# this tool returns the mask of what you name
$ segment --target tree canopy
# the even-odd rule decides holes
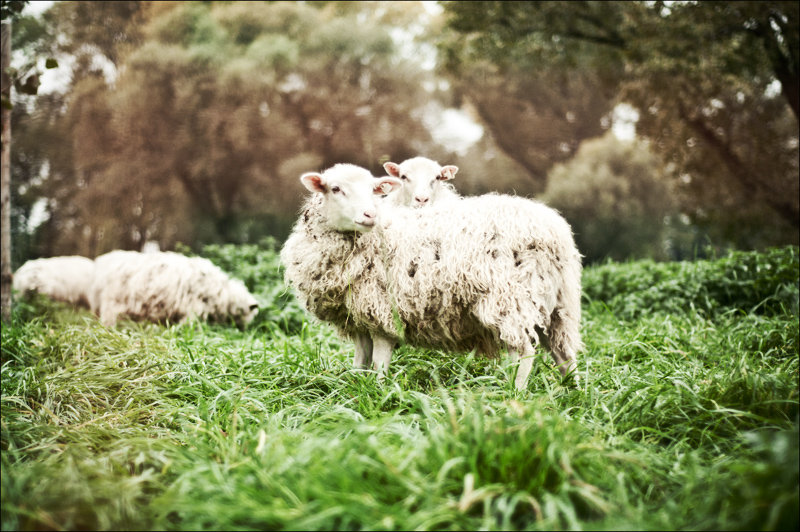
[[[667,170],[683,185],[685,210],[698,222],[727,219],[729,227],[736,227],[738,213],[753,215],[756,210],[770,223],[780,223],[796,236],[800,220],[798,185],[798,29],[800,8],[796,2],[526,2],[450,2],[443,2],[452,34],[442,41],[443,65],[456,75],[489,61],[503,72],[529,71],[531,77],[551,71],[574,71],[598,81],[638,110],[637,134],[651,140],[653,148],[663,157]]]
[[[81,224],[62,245],[92,255],[114,247],[139,248],[148,239],[170,248],[176,241],[241,241],[247,229],[241,218],[262,216],[269,225],[273,213],[293,216],[301,190],[296,178],[304,171],[328,167],[344,160],[378,171],[383,160],[410,158],[431,137],[421,120],[422,69],[400,56],[380,13],[366,5],[361,9],[336,3],[310,5],[294,3],[215,3],[65,2],[56,4],[46,18],[54,25],[52,33],[68,36],[58,46],[61,52],[77,57],[73,84],[65,101],[66,109],[54,118],[74,141],[51,146],[50,178],[39,186],[52,198],[59,197],[58,188],[71,195],[68,207],[51,201],[51,208],[60,212],[47,221],[50,225]],[[114,66],[115,78],[108,78],[98,53]],[[53,118],[40,114],[39,119],[49,123]]]

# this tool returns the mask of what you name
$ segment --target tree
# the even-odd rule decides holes
[[[461,106],[468,104],[476,109],[482,121],[491,131],[498,146],[527,171],[530,181],[522,186],[533,194],[542,192],[546,185],[547,173],[553,164],[573,157],[582,141],[601,135],[610,124],[607,116],[613,107],[614,97],[606,92],[593,77],[576,71],[562,73],[548,72],[535,75],[528,69],[502,69],[482,61],[457,77],[454,82]]]
[[[464,100],[476,109],[482,120],[489,128],[501,149],[526,169],[530,175],[532,192],[539,193],[545,189],[547,172],[553,164],[572,158],[583,140],[599,136],[610,126],[609,115],[617,100],[616,72],[596,71],[586,66],[587,59],[579,56],[573,61],[550,65],[512,42],[505,43],[495,42],[499,36],[497,27],[491,27],[482,34],[461,20],[469,16],[475,27],[482,27],[485,9],[490,11],[488,20],[492,21],[491,12],[504,2],[444,3],[450,16],[448,26],[456,31],[445,32],[439,41],[440,63],[454,85],[457,105]],[[517,9],[517,3],[508,9]]]
[[[711,217],[708,212],[723,209],[734,226],[739,212],[754,211],[753,201],[770,209],[773,217],[796,240],[800,217],[798,194],[798,33],[800,9],[796,2],[697,2],[693,3],[589,2],[444,2],[454,37],[443,45],[449,69],[458,64],[453,58],[478,57],[504,65],[527,64],[546,71],[579,67],[619,90],[619,99],[633,105],[641,115],[636,131],[649,140],[676,179],[696,183],[691,194],[685,194],[687,213],[700,222]],[[773,90],[778,80],[781,91]]]
[[[38,69],[39,53],[27,54],[28,60],[19,71],[11,67],[11,48],[25,52],[25,48],[31,39],[31,34],[36,35],[41,33],[36,24],[30,25],[30,19],[20,15],[28,1],[9,1],[3,0],[0,4],[0,18],[4,21],[2,25],[2,87],[0,91],[0,105],[2,112],[2,183],[0,187],[0,203],[2,203],[2,222],[0,230],[2,265],[0,269],[0,304],[4,321],[10,318],[12,275],[12,211],[11,176],[12,172],[11,161],[11,136],[12,110],[16,107],[12,102],[12,86],[16,91],[18,100],[27,96],[34,96],[38,93],[40,73]],[[11,19],[18,21],[20,29],[12,44]],[[58,62],[49,56],[45,61],[45,69],[58,68]]]
[[[422,87],[423,70],[400,56],[384,20],[388,12],[378,3],[217,3],[197,2],[175,3],[124,2],[108,7],[96,2],[58,2],[44,17],[52,25],[51,34],[65,36],[57,46],[62,54],[79,54],[72,84],[55,121],[40,115],[33,120],[73,141],[55,142],[48,148],[49,176],[37,189],[48,196],[51,214],[42,236],[56,236],[50,247],[93,256],[116,247],[138,249],[150,239],[169,249],[178,241],[244,241],[258,238],[257,225],[279,237],[288,233],[303,191],[297,179],[300,173],[347,161],[380,171],[383,160],[409,158],[431,141],[420,112],[428,98]],[[102,39],[102,34],[112,30],[121,36],[118,40]],[[105,72],[99,68],[98,56],[108,60]]]
[[[0,208],[2,212],[0,226],[0,306],[2,314],[2,321],[7,322],[10,318],[12,276],[11,272],[10,203],[10,135],[11,131],[10,108],[11,77],[8,72],[10,66],[11,48],[11,23],[2,22],[2,28],[0,50],[0,70],[2,74],[0,81],[2,88],[2,109],[0,110],[2,123],[2,149],[0,153],[0,169],[2,173],[2,178],[0,182]],[[3,21],[6,17],[5,6],[2,6],[3,12]]]
[[[563,215],[572,227],[579,251],[584,255],[584,263],[589,264],[609,258],[620,261],[632,258],[665,259],[684,250],[675,250],[665,220],[677,224],[676,199],[671,185],[665,178],[661,162],[650,151],[647,145],[640,141],[619,141],[610,131],[604,137],[584,142],[572,160],[554,166],[549,175],[547,188],[540,198]]]
[[[11,242],[11,199],[10,188],[11,168],[10,164],[11,128],[11,88],[20,79],[11,70],[11,49],[12,19],[20,14],[27,2],[23,1],[4,1],[0,2],[0,18],[3,22],[0,34],[0,119],[2,131],[2,148],[0,152],[0,292],[0,312],[3,322],[10,320],[12,279],[11,260],[12,251]],[[24,85],[18,85],[18,88],[35,94],[38,83],[38,76],[29,76]]]

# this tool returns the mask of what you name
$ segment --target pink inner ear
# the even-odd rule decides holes
[[[392,162],[388,162],[383,165],[384,168],[391,176],[396,177],[400,177],[400,173],[399,166],[396,164]]]
[[[384,177],[379,180],[375,185],[373,189],[373,194],[379,194],[383,195],[388,194],[404,185],[400,180],[390,177]]]
[[[458,170],[458,167],[451,165],[449,165],[442,168],[441,175],[444,179],[453,179]]]
[[[323,179],[321,175],[316,173],[308,173],[302,175],[300,179],[303,184],[309,191],[314,192],[319,192],[323,193],[327,191],[327,189],[323,183]]]

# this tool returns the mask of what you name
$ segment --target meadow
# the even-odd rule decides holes
[[[562,381],[547,352],[540,352],[526,391],[513,388],[514,367],[504,361],[400,346],[383,385],[372,372],[352,369],[352,347],[326,327],[307,318],[283,285],[274,242],[256,246],[206,246],[202,254],[245,282],[262,303],[258,318],[246,331],[204,324],[160,325],[126,322],[113,328],[102,327],[90,313],[42,300],[17,304],[12,322],[2,327],[2,530],[147,529],[185,530],[320,529],[661,529],[797,530],[800,510],[798,486],[798,247],[787,247],[759,253],[736,252],[713,260],[673,263],[636,262],[603,264],[584,269],[583,353],[579,357],[580,387]]]

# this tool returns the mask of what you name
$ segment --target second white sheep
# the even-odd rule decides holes
[[[383,167],[390,176],[400,179],[404,185],[388,196],[387,201],[391,204],[419,208],[433,205],[441,201],[445,201],[460,197],[449,181],[453,179],[458,171],[458,167],[451,165],[441,166],[436,162],[424,157],[416,157],[399,164],[391,162],[384,163]]]
[[[243,328],[253,319],[258,310],[257,301],[240,280],[229,278],[227,274],[208,260],[200,257],[188,257],[171,252],[141,253],[130,251],[114,251],[95,259],[96,276],[89,297],[92,309],[104,325],[110,326],[123,318],[161,322],[180,323],[190,319],[197,319],[225,323],[231,320],[238,326]]]

